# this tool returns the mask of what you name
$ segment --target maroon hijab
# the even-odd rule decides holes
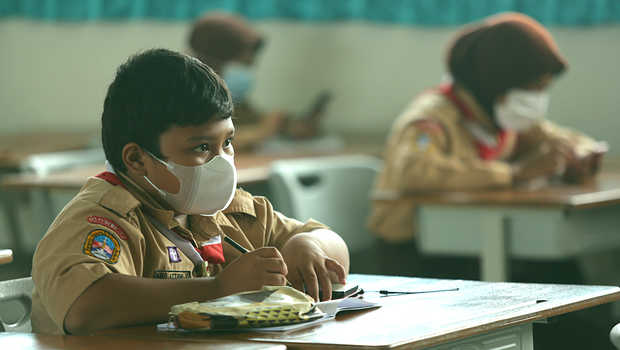
[[[189,39],[189,45],[196,57],[217,71],[224,65],[237,57],[247,49],[255,51],[259,50],[263,43],[263,39],[258,32],[253,29],[247,21],[240,17],[232,14],[210,12],[199,19],[193,24]]]
[[[466,28],[457,35],[447,53],[447,66],[455,82],[469,90],[488,113],[493,116],[493,105],[497,97],[505,93],[510,89],[524,86],[535,81],[546,74],[558,75],[566,69],[567,64],[550,34],[541,24],[526,15],[515,13],[507,13],[490,17],[478,24]]]

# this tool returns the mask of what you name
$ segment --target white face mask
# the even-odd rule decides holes
[[[222,76],[230,92],[234,102],[240,102],[244,100],[253,86],[255,79],[253,70],[246,65],[235,63],[231,63],[225,67]]]
[[[237,174],[232,156],[224,154],[216,156],[206,163],[198,166],[185,166],[170,162],[166,162],[147,152],[155,159],[166,166],[169,171],[177,178],[180,184],[179,193],[173,194],[160,189],[144,175],[146,180],[158,191],[166,202],[170,204],[175,211],[186,214],[209,216],[215,215],[219,211],[225,209],[233,199],[237,182]]]
[[[504,101],[495,105],[494,110],[498,124],[504,129],[516,131],[523,131],[528,129],[545,117],[547,112],[549,101],[549,94],[545,91],[532,91],[520,89],[513,89],[508,92]]]

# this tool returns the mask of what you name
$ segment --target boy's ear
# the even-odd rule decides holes
[[[146,154],[138,144],[132,142],[125,145],[122,150],[122,160],[129,174],[144,176],[146,173],[144,162],[144,158]]]

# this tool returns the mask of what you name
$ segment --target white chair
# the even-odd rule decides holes
[[[618,324],[617,324],[611,329],[610,334],[610,339],[611,343],[615,346],[615,348],[620,350],[620,323]]]
[[[272,164],[269,179],[269,185],[270,197],[275,209],[286,215],[302,221],[313,218],[327,225],[334,231],[340,234],[347,244],[352,255],[371,246],[374,239],[371,233],[366,229],[366,221],[370,207],[370,199],[369,195],[376,176],[382,165],[381,161],[375,157],[360,155],[325,157],[277,161]]]
[[[32,298],[33,284],[31,277],[17,279],[4,281],[0,281],[0,331],[15,332],[31,332],[31,322],[30,322]],[[21,310],[15,308],[15,303],[21,306]],[[8,318],[13,322],[4,321]]]

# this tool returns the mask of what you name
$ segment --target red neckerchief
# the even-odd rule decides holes
[[[100,173],[94,177],[96,177],[102,179],[111,184],[115,186],[120,185],[123,187],[125,187],[124,185],[118,177],[117,175],[111,172],[107,171]]]
[[[483,143],[478,140],[475,141],[478,151],[480,157],[485,160],[493,160],[498,158],[506,144],[508,138],[509,132],[502,129],[497,133],[497,142],[495,147]],[[451,101],[466,119],[474,121],[475,119],[469,107],[455,95],[453,84],[445,84],[439,86],[439,91]]]
[[[199,248],[194,247],[204,260],[210,263],[215,264],[223,264],[225,261],[221,240],[217,242],[208,241],[202,244],[203,245]],[[119,185],[125,187],[117,175],[111,172],[106,171],[99,174],[94,177],[102,179],[115,186]]]

